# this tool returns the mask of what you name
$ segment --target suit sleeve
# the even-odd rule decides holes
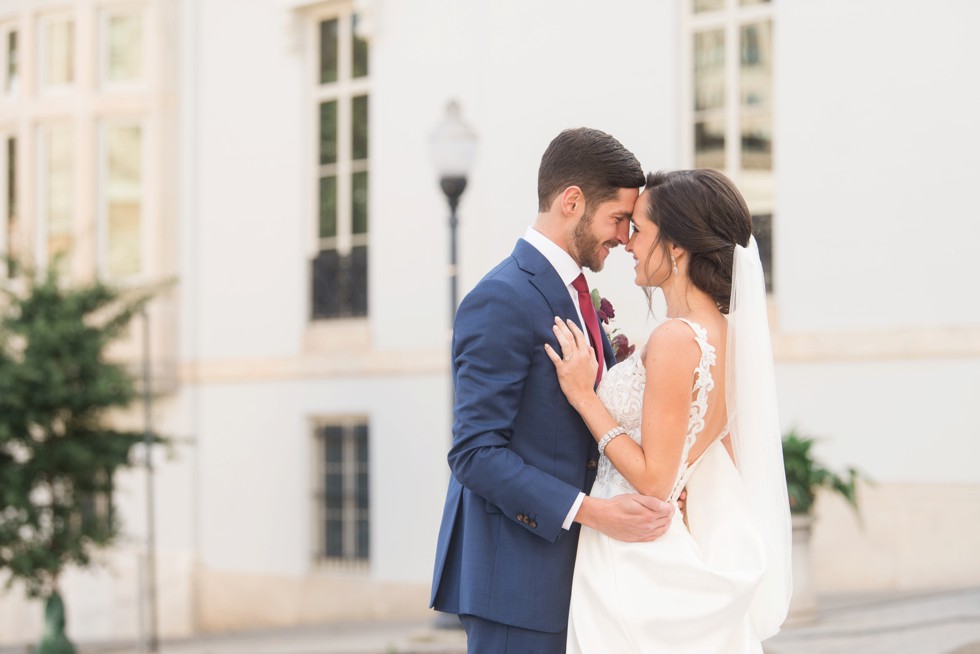
[[[467,295],[458,310],[453,341],[455,396],[453,442],[448,458],[453,475],[462,486],[500,508],[505,515],[538,536],[552,542],[559,538],[565,518],[581,490],[532,465],[508,448],[530,368],[534,346],[534,329],[522,299],[509,284],[486,279]]]

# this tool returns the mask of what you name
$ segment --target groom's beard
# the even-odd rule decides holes
[[[603,268],[604,260],[601,255],[603,244],[591,231],[592,221],[595,211],[587,208],[585,213],[575,227],[573,234],[573,244],[575,248],[579,264],[595,272],[599,272]]]

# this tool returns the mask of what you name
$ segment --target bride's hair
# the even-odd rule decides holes
[[[741,194],[732,182],[723,174],[711,169],[648,173],[644,191],[649,193],[647,217],[659,228],[657,243],[668,258],[668,246],[673,243],[687,251],[689,258],[687,271],[692,283],[713,298],[722,313],[728,314],[731,292],[734,245],[747,246],[752,232],[751,215]]]

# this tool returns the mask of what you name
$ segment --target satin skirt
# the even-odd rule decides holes
[[[574,574],[569,620],[567,652],[589,654],[609,653],[722,654],[761,654],[762,646],[747,613],[765,568],[765,548],[745,513],[741,481],[724,447],[712,446],[706,451],[687,484],[687,525],[678,511],[667,533],[652,543],[630,543],[614,540],[595,530],[582,527]],[[599,480],[591,493],[595,497],[610,497],[627,491]]]

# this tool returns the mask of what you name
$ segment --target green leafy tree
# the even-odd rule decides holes
[[[128,407],[136,397],[134,379],[124,365],[107,360],[106,349],[123,332],[154,293],[148,291],[126,293],[99,282],[70,287],[62,283],[53,267],[44,275],[23,274],[23,290],[0,289],[0,537],[0,573],[6,573],[8,587],[19,580],[31,597],[48,598],[47,613],[52,623],[64,622],[57,580],[67,566],[89,567],[95,550],[110,545],[119,533],[120,525],[111,508],[112,479],[118,469],[132,465],[130,456],[133,446],[144,439],[143,432],[113,429],[108,418],[109,411]],[[63,633],[49,636],[47,629],[39,651],[73,652]]]

